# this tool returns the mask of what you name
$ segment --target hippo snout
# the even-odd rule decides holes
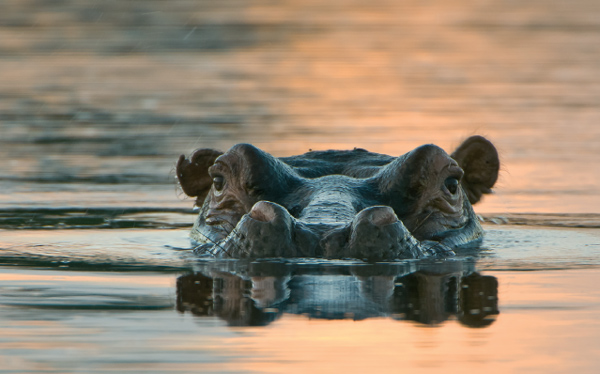
[[[398,218],[392,208],[387,206],[373,206],[360,211],[349,224],[344,227],[330,231],[324,238],[322,242],[326,257],[333,258],[337,257],[366,259],[370,261],[387,260],[398,258],[419,258],[419,243]]]
[[[357,216],[354,222],[361,222],[366,220],[373,225],[377,227],[386,226],[398,222],[398,218],[392,208],[387,206],[375,206],[362,210]]]
[[[292,232],[295,226],[295,220],[283,206],[267,201],[259,201],[251,208],[250,212],[243,216],[237,225],[225,239],[217,245],[221,246],[222,254],[228,257],[239,258],[289,257],[293,257],[297,250],[293,238]]]
[[[277,204],[266,201],[259,201],[254,205],[248,215],[253,219],[257,221],[266,222],[271,222],[278,218],[281,219],[292,219],[285,209]]]

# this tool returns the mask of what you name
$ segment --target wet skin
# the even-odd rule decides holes
[[[483,137],[474,136],[466,140],[451,156],[435,145],[424,145],[399,157],[394,157],[358,149],[350,151],[316,151],[293,157],[277,158],[249,144],[237,144],[225,153],[210,149],[198,149],[188,158],[180,156],[177,165],[177,175],[183,191],[196,199],[200,212],[191,233],[197,253],[234,258],[298,257],[355,258],[371,261],[453,255],[456,248],[479,245],[484,234],[472,207],[486,193],[490,193],[498,175],[499,161],[495,147]]]

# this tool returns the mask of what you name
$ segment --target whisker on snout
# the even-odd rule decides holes
[[[426,223],[428,219],[432,216],[433,212],[431,212],[420,222],[418,222],[418,223],[414,229],[411,231],[415,232],[422,226]]]
[[[242,238],[242,235],[238,232],[236,230],[234,225],[227,221],[222,221],[228,224],[231,228],[231,232],[232,232],[239,237]],[[242,249],[243,248],[239,247],[234,241],[234,245],[235,245],[237,250],[241,253]],[[231,257],[233,257],[225,250],[224,250],[227,255]]]
[[[215,247],[216,247],[222,250],[227,256],[232,257],[230,253],[217,242],[211,239],[211,238],[204,234],[200,232],[197,232],[204,237],[213,244],[212,248],[209,248],[203,249],[201,254],[209,254],[213,256],[216,256]],[[194,248],[194,251],[200,250],[201,247],[207,245],[205,244],[198,246]]]

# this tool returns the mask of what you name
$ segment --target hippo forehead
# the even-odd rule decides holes
[[[342,151],[310,152],[304,155],[283,159],[279,159],[249,144],[238,144],[217,158],[209,170],[210,175],[225,185],[213,187],[208,199],[219,200],[221,189],[235,195],[238,200],[250,199],[246,206],[260,200],[272,201],[290,209],[295,208],[293,214],[305,207],[318,202],[324,206],[338,202],[344,202],[348,207],[358,210],[371,205],[391,205],[398,214],[405,215],[419,199],[427,195],[429,190],[435,191],[431,197],[435,196],[438,190],[443,192],[445,178],[453,178],[459,181],[464,173],[456,161],[451,158],[444,150],[434,145],[422,146],[398,158],[373,153],[362,150]],[[456,203],[460,205],[461,194],[457,194]]]
[[[396,161],[396,167],[402,167],[403,174],[413,174],[415,178],[425,177],[426,172],[434,172],[445,167],[454,168],[458,173],[462,173],[457,162],[450,157],[443,149],[434,145],[424,145],[398,158],[376,153],[369,152],[363,149],[357,149],[350,151],[341,150],[317,151],[312,151],[302,155],[277,159],[269,154],[249,144],[237,144],[216,159],[212,170],[225,172],[243,180],[247,183],[258,185],[268,185],[273,181],[268,177],[273,177],[278,182],[282,182],[284,177],[301,177],[309,179],[316,179],[331,175],[342,175],[359,179],[365,179],[373,176],[381,171],[384,166]],[[351,183],[350,179],[345,180]]]

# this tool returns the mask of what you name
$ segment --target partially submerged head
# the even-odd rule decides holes
[[[211,248],[210,252],[238,257],[309,256],[377,258],[422,257],[422,251],[411,247],[420,246],[423,241],[443,242],[448,237],[453,237],[452,246],[481,238],[481,231],[471,207],[485,193],[489,193],[496,180],[499,165],[497,152],[491,143],[482,137],[470,137],[451,156],[437,146],[425,145],[397,158],[367,152],[363,150],[314,152],[280,160],[251,145],[239,144],[224,153],[207,149],[196,150],[190,158],[180,157],[177,167],[177,175],[185,194],[196,198],[201,210],[191,236],[197,242]]]

